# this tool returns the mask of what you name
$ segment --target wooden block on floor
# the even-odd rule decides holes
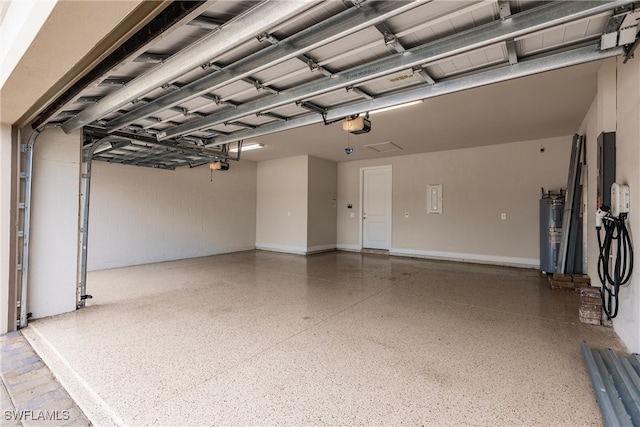
[[[560,289],[573,290],[575,289],[575,285],[573,282],[561,281],[550,279],[549,281],[552,289]]]
[[[552,276],[552,280],[566,282],[572,282],[572,275],[568,274],[564,274],[554,273]]]
[[[578,283],[585,284],[590,286],[591,282],[590,277],[587,275],[577,274],[573,274],[572,276],[573,282]]]

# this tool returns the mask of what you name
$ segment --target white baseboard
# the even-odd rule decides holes
[[[176,254],[157,256],[144,257],[133,259],[130,258],[126,259],[111,260],[99,262],[91,262],[90,261],[87,272],[118,268],[131,266],[152,264],[157,263],[174,261],[197,258],[254,250],[256,248],[252,246],[243,246],[220,249],[216,249],[204,252],[199,252]]]
[[[360,252],[362,248],[361,247],[357,245],[343,244],[337,244],[336,247],[336,249],[345,251]]]
[[[515,267],[523,268],[538,269],[540,264],[538,259],[511,257],[496,256],[492,255],[473,254],[452,252],[430,251],[410,249],[395,248],[391,248],[390,255],[397,256],[402,256],[453,261],[486,264]]]
[[[336,245],[334,244],[331,244],[327,245],[320,245],[316,246],[308,247],[306,253],[309,254],[332,251],[336,249]]]
[[[307,247],[302,247],[282,245],[274,244],[260,243],[256,243],[255,248],[259,250],[263,250],[277,252],[288,253],[302,255],[306,255],[307,251]]]
[[[302,247],[273,244],[261,243],[256,243],[255,248],[259,250],[263,250],[275,252],[289,253],[293,254],[304,255],[322,252],[335,250],[337,245],[321,245],[309,247],[308,248]]]

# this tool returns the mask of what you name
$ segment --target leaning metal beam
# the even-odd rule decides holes
[[[418,100],[426,99],[522,77],[603,59],[623,54],[623,48],[616,48],[605,51],[599,51],[596,44],[586,47],[525,61],[495,69],[436,83],[432,85],[423,85],[418,88],[390,95],[377,97],[372,101],[365,101],[328,110],[324,119],[320,114],[312,114],[290,119],[284,122],[262,126],[253,130],[240,131],[230,135],[212,138],[208,146],[214,146],[277,132],[326,121],[330,121],[365,112]]]
[[[261,33],[290,18],[319,2],[319,0],[275,1],[267,0],[258,4],[246,13],[231,21],[200,41],[177,53],[162,64],[130,82],[126,86],[114,93],[107,96],[98,103],[86,109],[81,113],[63,124],[63,129],[67,134],[94,121],[155,89],[208,62],[212,59],[249,40],[256,34]]]
[[[199,79],[148,104],[138,108],[127,114],[108,123],[107,130],[111,131],[121,128],[138,120],[179,104],[193,98],[215,90],[223,86],[300,55],[327,43],[334,41],[422,4],[427,0],[419,0],[412,2],[396,2],[378,1],[368,2],[357,8],[351,8],[337,15],[289,37],[276,44],[259,51],[220,70]]]
[[[227,110],[212,114],[202,119],[191,121],[157,134],[159,140],[180,136],[202,128],[211,126],[308,98],[420,65],[508,40],[522,35],[552,27],[607,11],[631,2],[627,0],[615,1],[591,1],[551,3],[513,16],[505,21],[497,21],[442,39],[431,42],[408,50],[400,54],[393,55],[335,74],[330,78],[319,79],[281,92],[276,96],[269,96],[244,104],[233,110]]]

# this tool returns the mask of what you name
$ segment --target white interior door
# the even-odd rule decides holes
[[[363,248],[390,250],[391,246],[391,218],[392,206],[391,167],[363,169],[363,217],[362,221],[363,239]]]

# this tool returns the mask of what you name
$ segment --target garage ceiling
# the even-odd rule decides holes
[[[57,123],[67,132],[87,128],[86,149],[102,140],[96,160],[161,168],[199,165],[235,157],[228,151],[239,144],[260,141],[266,148],[241,154],[256,161],[305,153],[340,161],[431,151],[571,134],[576,130],[595,94],[595,75],[599,60],[618,55],[630,55],[638,39],[639,4],[631,1],[579,1],[545,2],[525,0],[497,1],[355,1],[234,1],[184,2],[191,10],[179,20],[160,14],[157,18],[175,25],[165,36],[139,43],[134,52],[81,88],[63,95],[36,119],[34,126]],[[353,136],[341,129],[344,119],[370,114],[372,132]],[[403,150],[383,152],[363,146],[391,141]],[[377,109],[421,100],[418,105],[373,115]],[[357,148],[347,159],[343,148],[348,144]]]

